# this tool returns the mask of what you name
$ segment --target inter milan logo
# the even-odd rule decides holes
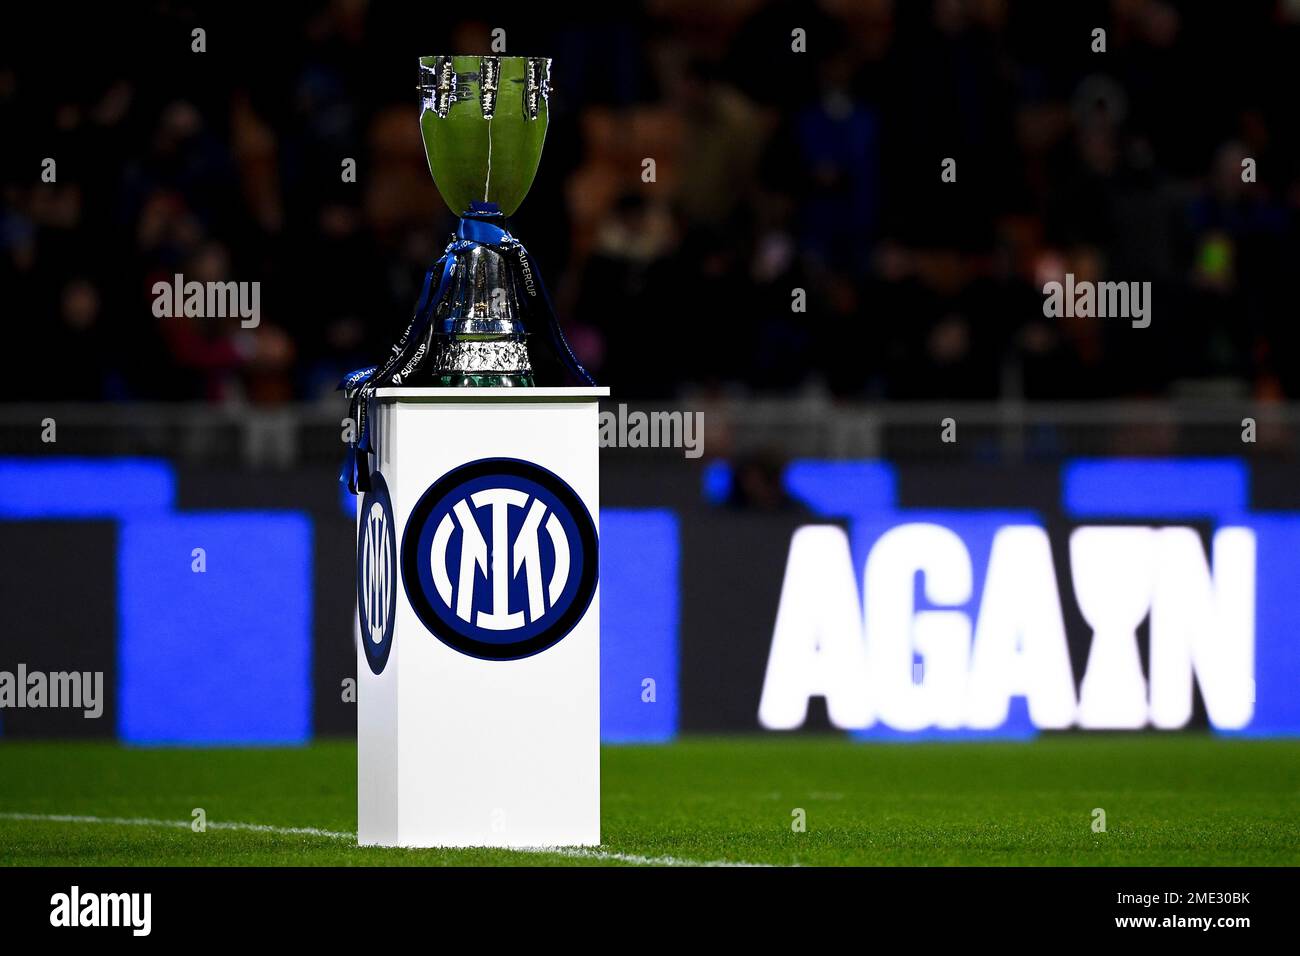
[[[357,572],[357,602],[362,644],[370,668],[377,675],[383,671],[391,650],[396,602],[397,573],[396,536],[389,493],[382,476],[377,473],[372,476],[372,490],[363,498],[358,531]]]
[[[448,646],[476,658],[511,661],[544,651],[564,638],[586,612],[597,582],[597,541],[593,521],[577,494],[557,476],[536,465],[515,459],[495,458],[469,463],[448,473],[425,492],[411,513],[402,541],[402,573],[410,604],[430,632]]]

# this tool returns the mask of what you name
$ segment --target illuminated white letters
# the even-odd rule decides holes
[[[861,611],[848,539],[843,529],[829,524],[799,528],[792,537],[759,709],[759,722],[767,729],[794,729],[804,724],[809,697],[824,696],[833,725],[845,729],[867,727],[874,719],[866,688],[866,660],[861,621]]]
[[[920,572],[926,600],[937,605],[961,605],[970,599],[973,580],[967,547],[954,532],[937,524],[911,523],[892,528],[878,539],[867,560],[864,577],[869,682],[881,719],[896,730],[920,730],[935,722],[936,714],[947,710],[947,725],[957,726],[970,642],[970,620],[964,612],[914,609],[914,578]],[[922,656],[921,683],[914,682],[914,657]]]
[[[809,697],[824,696],[833,725],[858,730],[879,720],[893,730],[956,729],[994,730],[1006,724],[1012,697],[1024,696],[1033,726],[1049,730],[1078,726],[1098,729],[1179,728],[1191,721],[1194,678],[1213,726],[1227,730],[1247,727],[1254,714],[1256,536],[1249,528],[1225,527],[1213,534],[1211,561],[1193,527],[1079,526],[1069,538],[1069,567],[1075,600],[1092,636],[1077,698],[1051,544],[1044,528],[1034,525],[1005,525],[994,534],[975,627],[964,609],[973,595],[972,565],[966,544],[953,530],[934,523],[907,523],[891,528],[876,540],[865,562],[860,601],[846,532],[836,525],[801,527],[792,538],[759,710],[759,722],[768,729],[795,729],[805,722]],[[1137,633],[1148,620],[1150,637],[1149,680],[1143,675]],[[917,576],[927,607],[916,607]]]
[[[1049,540],[1044,528],[1029,525],[1001,527],[994,537],[975,635],[966,700],[966,726],[992,730],[1006,721],[1011,696],[1026,696],[1032,722],[1036,727],[1058,729],[1072,725],[1076,710],[1073,678]]]
[[[1199,537],[1191,528],[1165,528],[1157,532],[1158,577],[1151,611],[1150,720],[1158,728],[1180,728],[1192,717],[1192,679],[1195,672],[1210,723],[1217,728],[1240,729],[1253,717],[1255,538],[1249,529],[1232,527],[1220,529],[1213,537],[1213,578]]]
[[[1155,530],[1142,527],[1086,527],[1075,530],[1070,539],[1070,559],[1075,592],[1081,613],[1093,631],[1087,666],[1080,688],[1079,723],[1084,728],[1130,729],[1143,727],[1147,720],[1146,684],[1142,672],[1135,631],[1148,615],[1154,579]]]

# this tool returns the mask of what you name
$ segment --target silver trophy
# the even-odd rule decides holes
[[[531,261],[520,243],[505,230],[504,218],[512,214],[528,192],[538,168],[548,120],[550,59],[509,57],[435,56],[420,59],[421,131],[430,171],[445,201],[462,220],[444,256],[446,263],[424,344],[429,377],[442,386],[533,385],[533,369],[526,341],[525,317],[537,307],[538,289]]]
[[[551,60],[535,57],[435,56],[420,58],[421,132],[429,167],[441,195],[459,219],[448,247],[428,272],[411,321],[382,363],[352,371],[339,386],[349,394],[357,435],[340,479],[353,491],[367,490],[374,444],[368,405],[379,388],[390,386],[533,386],[539,376],[547,386],[563,379],[595,384],[567,344],[542,280],[526,248],[507,231],[505,221],[519,206],[534,181],[547,131]],[[528,337],[542,332],[549,345],[530,356]]]

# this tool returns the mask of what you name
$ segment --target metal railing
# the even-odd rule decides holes
[[[781,457],[878,458],[1013,462],[1093,455],[1165,456],[1242,455],[1289,459],[1300,457],[1300,403],[1176,402],[971,403],[967,402],[891,403],[729,398],[675,403],[626,402],[625,411],[701,413],[706,457],[764,454]],[[0,455],[158,455],[193,464],[218,463],[259,468],[280,468],[337,460],[342,452],[347,406],[342,399],[268,407],[178,403],[0,404]],[[681,449],[609,447],[605,455],[682,455]],[[619,402],[603,403],[602,413],[618,416]]]

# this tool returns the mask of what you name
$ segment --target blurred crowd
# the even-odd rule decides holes
[[[101,14],[78,46],[48,23],[6,31],[0,63],[0,283],[9,334],[6,399],[192,399],[276,404],[330,393],[343,372],[381,357],[409,317],[424,271],[440,253],[454,222],[431,182],[418,133],[417,55],[489,52],[493,28],[504,28],[507,52],[554,57],[551,122],[538,179],[511,226],[538,259],[578,356],[621,398],[763,393],[894,399],[1062,399],[1181,395],[1300,398],[1290,271],[1300,251],[1300,130],[1291,101],[1300,85],[1300,0],[1206,4],[1145,0],[1064,3],[994,0],[826,0],[820,3],[667,0],[571,14],[537,6],[523,19],[486,5],[429,6],[338,0],[301,9],[203,13],[162,3],[128,23]],[[1152,323],[1043,316],[1043,284],[1069,273],[1083,279],[1152,282]],[[154,316],[152,286],[179,273],[187,280],[261,282],[261,322]]]

